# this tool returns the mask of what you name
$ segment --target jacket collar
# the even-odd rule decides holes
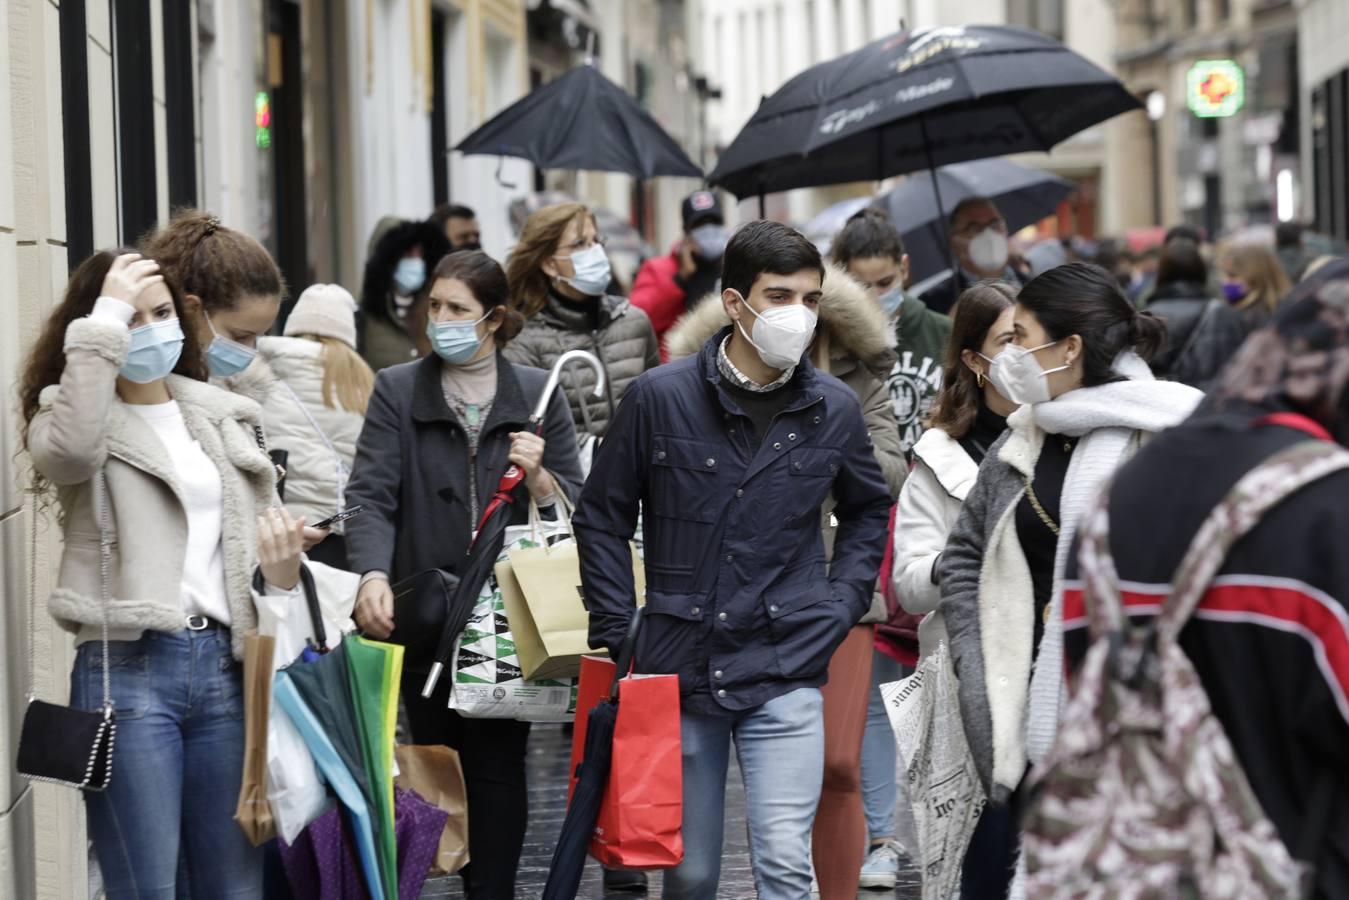
[[[730,335],[732,327],[728,325],[720,330],[705,343],[699,353],[698,360],[699,373],[717,399],[728,411],[738,414],[744,413],[720,388],[722,380],[718,359],[722,342]],[[783,412],[797,411],[822,399],[818,375],[806,355],[797,366],[791,378],[781,389],[792,393]]]
[[[583,312],[567,305],[550,289],[545,303],[538,316],[543,323],[562,330],[587,333],[591,330],[588,316]],[[603,330],[626,311],[627,301],[619,297],[606,295],[596,298],[598,313],[598,329]]]
[[[960,444],[945,431],[934,427],[926,430],[912,449],[913,454],[927,465],[943,489],[955,499],[963,503],[977,479],[979,468]]]
[[[422,423],[443,422],[458,426],[459,421],[446,403],[442,387],[441,376],[443,361],[433,352],[419,361],[413,388],[412,419]],[[497,353],[497,386],[491,409],[482,430],[483,435],[504,423],[525,424],[532,414],[511,364],[498,348]]]
[[[1043,446],[1044,432],[1036,423],[1033,406],[1023,405],[1016,410],[1007,418],[1008,428],[1007,436],[997,455],[998,459],[1010,466],[1026,478],[1033,478],[1035,466]]]

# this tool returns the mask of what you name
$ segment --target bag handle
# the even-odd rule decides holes
[[[610,700],[617,700],[619,683],[630,672],[634,664],[636,644],[640,631],[645,607],[636,607],[630,620],[629,625],[615,662],[615,671],[610,687],[609,696]]]
[[[111,544],[105,474],[101,467],[91,479],[99,525],[100,577],[100,637],[101,653],[102,709],[105,719],[111,719],[114,708],[111,696],[110,679],[109,622],[108,614],[110,602],[109,578],[111,551]],[[38,499],[42,493],[35,477],[30,483],[29,493],[32,499],[30,538],[28,609],[28,658],[26,696],[28,703],[36,699],[36,678],[37,556],[38,518],[40,513]]]
[[[566,529],[571,540],[575,544],[576,538],[572,523],[572,517],[574,513],[574,506],[559,484],[554,494],[558,520]],[[540,508],[535,498],[530,494],[528,505],[528,514],[531,537],[544,548],[546,553],[550,551],[550,546],[543,536],[543,522]]]
[[[1232,546],[1252,529],[1266,512],[1300,489],[1335,472],[1349,468],[1349,452],[1335,444],[1314,440],[1299,443],[1275,454],[1245,474],[1210,513],[1196,534],[1172,582],[1172,589],[1155,623],[1159,639],[1174,641],[1200,602]]]

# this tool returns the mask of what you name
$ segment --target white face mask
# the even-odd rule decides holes
[[[1001,270],[1006,266],[1009,254],[1008,241],[1007,236],[994,228],[989,226],[969,241],[968,251],[971,262],[982,271]]]
[[[1034,352],[1053,346],[1060,341],[1052,341],[1033,348],[1027,348],[1009,344],[992,359],[979,354],[990,363],[988,378],[995,388],[1009,401],[1018,405],[1032,405],[1049,401],[1051,397],[1047,379],[1047,375],[1069,369],[1068,364],[1044,371],[1034,356]]]
[[[765,365],[778,370],[785,370],[798,364],[813,338],[818,318],[816,313],[803,305],[773,306],[761,314],[755,311],[742,296],[742,307],[755,316],[756,320],[750,332],[745,331],[743,324],[737,321],[737,326],[744,337],[756,350]]]

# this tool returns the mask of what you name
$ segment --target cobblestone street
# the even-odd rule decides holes
[[[538,898],[545,882],[553,848],[565,813],[565,776],[570,744],[558,725],[536,725],[531,735],[530,756],[530,825],[522,858],[516,895],[524,900]],[[751,898],[755,897],[744,823],[744,794],[738,770],[733,764],[727,792],[728,817],[725,850],[719,898]],[[607,896],[631,900],[632,894],[605,895],[602,889],[599,866],[592,859],[587,866],[579,897],[588,900],[598,900]],[[425,900],[462,897],[461,882],[457,875],[430,880],[422,895]],[[918,872],[911,869],[901,872],[900,883],[893,897],[916,900],[920,896]],[[652,873],[650,897],[659,898],[659,873]],[[880,891],[864,891],[858,896],[883,900],[890,895]]]

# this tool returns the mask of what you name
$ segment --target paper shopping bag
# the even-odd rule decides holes
[[[266,791],[267,752],[274,642],[272,637],[251,632],[246,637],[243,682],[245,706],[245,753],[242,781],[234,818],[255,847],[276,836],[276,828]]]
[[[588,644],[589,614],[584,604],[577,547],[573,540],[549,545],[510,549],[505,559],[497,564],[495,570],[524,678],[532,680],[574,678],[578,676],[582,656],[595,653]],[[640,604],[645,596],[644,568],[634,546],[632,551],[635,597]]]
[[[469,863],[468,812],[465,783],[457,751],[442,745],[396,745],[394,751],[400,773],[395,780],[396,786],[413,791],[429,803],[449,814],[431,870],[439,874],[453,874]]]
[[[661,869],[676,866],[683,858],[682,825],[682,755],[678,678],[674,675],[631,675],[619,681],[618,710],[609,775],[590,847],[590,855],[608,868]],[[609,659],[583,658],[572,757],[573,779],[584,744],[588,714],[608,693],[615,667]]]

